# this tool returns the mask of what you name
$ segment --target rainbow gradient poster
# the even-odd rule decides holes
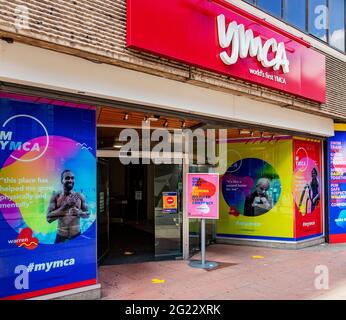
[[[89,285],[96,283],[96,141],[95,107],[82,106],[53,102],[45,99],[23,99],[16,97],[0,98],[0,299],[24,299]]]
[[[288,137],[281,137],[274,139],[269,138],[246,140],[227,140],[227,168],[224,172],[220,172],[220,218],[217,222],[217,237],[288,241],[294,241],[294,218],[292,188],[293,159],[292,152],[292,139]]]

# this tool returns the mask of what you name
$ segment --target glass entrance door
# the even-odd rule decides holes
[[[98,158],[97,163],[97,227],[97,257],[99,261],[106,255],[109,249],[109,161],[106,159]]]
[[[183,224],[183,166],[174,164],[161,164],[159,165],[154,165],[154,181],[155,227],[155,258],[160,259],[167,258],[182,257],[183,253],[182,244],[183,238],[182,234]]]

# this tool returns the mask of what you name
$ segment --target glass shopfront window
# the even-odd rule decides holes
[[[340,50],[345,51],[345,4],[344,0],[329,0],[329,29],[330,27],[329,34],[329,44],[334,47]]]
[[[154,172],[155,172],[154,183],[155,211],[155,258],[160,258],[176,256],[177,257],[182,256],[182,252],[183,204],[183,165],[165,164],[155,165]]]

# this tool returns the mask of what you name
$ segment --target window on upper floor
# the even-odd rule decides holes
[[[345,4],[344,0],[329,0],[329,44],[334,47],[340,50],[345,51]]]
[[[345,10],[345,0],[243,0],[262,9],[270,14],[279,18],[291,25],[318,38],[333,47],[341,51],[345,52],[345,27],[346,23]]]
[[[306,20],[306,1],[304,0],[284,0],[283,3],[283,17],[285,21],[286,21],[290,24],[302,30],[306,31],[307,27]]]
[[[327,0],[309,0],[309,25],[308,29],[309,33],[326,42],[327,41],[328,19],[328,13]]]
[[[257,6],[261,7],[262,8],[266,11],[272,14],[277,17],[281,18],[282,14],[282,0],[257,0]]]
[[[249,3],[257,5],[256,4],[256,0],[244,0],[244,1]]]

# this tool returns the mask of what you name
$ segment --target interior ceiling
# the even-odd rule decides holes
[[[152,113],[152,114],[140,112],[124,111],[124,110],[107,107],[103,107],[98,109],[97,120],[98,126],[103,126],[123,127],[121,128],[127,127],[140,128],[142,127],[142,123],[145,119],[145,117],[155,119],[153,118],[159,119],[156,121],[150,120],[150,128],[164,128],[165,123],[167,123],[167,129],[179,129],[184,127],[187,128],[191,128],[201,124],[197,121],[189,120],[183,117],[179,118],[174,118],[171,116],[164,116],[160,114]]]
[[[177,129],[189,129],[193,130],[197,128],[211,129],[213,128],[222,129],[211,125],[202,121],[190,120],[184,114],[180,117],[166,116],[159,113],[149,113],[129,111],[108,107],[99,107],[97,113],[98,139],[114,139],[119,136],[120,131],[124,128],[129,128],[142,129],[142,122],[146,119],[157,118],[157,121],[150,120],[150,128],[154,129],[161,128],[165,128],[170,130]],[[265,132],[258,130],[233,127],[234,128],[227,128],[227,138],[229,139],[250,138],[248,139],[257,138],[274,138],[278,136],[283,136],[282,134],[278,134],[274,132]],[[216,138],[218,138],[218,129],[216,132]],[[164,126],[166,122],[167,127]]]

